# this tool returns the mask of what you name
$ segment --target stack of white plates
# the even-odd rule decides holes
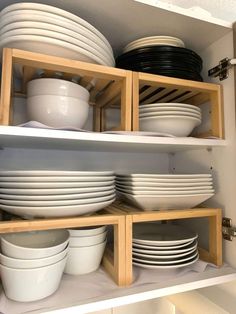
[[[138,48],[163,45],[179,47],[185,47],[185,46],[184,42],[180,39],[175,37],[167,36],[149,36],[151,37],[146,37],[138,39],[127,44],[123,50],[123,53],[134,50]]]
[[[6,47],[15,48],[41,53],[46,53],[52,55],[93,63],[109,66],[114,66],[115,63],[111,46],[107,40],[98,30],[85,20],[69,12],[49,5],[33,3],[18,3],[7,6],[1,11],[0,18],[0,48]]]
[[[111,204],[115,199],[115,192],[114,173],[111,171],[48,171],[44,170],[20,171],[15,171],[0,171],[0,185],[1,209],[19,216],[27,217],[51,217],[74,216],[88,214],[99,210]]]
[[[185,174],[181,175],[171,174],[129,174],[125,175],[117,175],[116,180],[116,189],[119,195],[125,200],[143,210],[175,209],[192,208],[202,203],[214,195],[213,182],[211,174]]]
[[[159,224],[155,222],[148,222],[146,223],[140,223],[134,224],[133,231],[133,243],[132,247],[133,259],[133,264],[140,267],[158,269],[170,269],[184,267],[195,263],[199,257],[197,247],[197,239],[198,235],[182,226],[166,224]]]
[[[193,105],[178,103],[156,103],[154,104],[147,104],[139,106],[139,113],[140,131],[144,131],[161,132],[170,134],[176,136],[188,136],[192,132],[194,128],[201,124],[201,113],[200,108]]]

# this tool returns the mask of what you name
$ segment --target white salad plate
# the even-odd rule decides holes
[[[165,255],[167,254],[157,255],[159,254],[153,255],[149,254],[139,253],[134,250],[132,250],[133,256],[138,258],[139,257],[149,259],[156,259],[154,260],[162,259],[160,260],[164,259],[175,260],[190,254],[194,252],[196,252],[196,247],[192,249],[183,253],[172,254]]]
[[[198,254],[197,256],[190,261],[187,261],[180,264],[166,265],[154,265],[142,262],[139,262],[133,261],[133,265],[138,266],[143,268],[152,269],[174,269],[188,266],[196,262],[199,258]]]
[[[183,103],[155,103],[151,104],[139,105],[139,110],[145,110],[153,108],[166,108],[166,106],[173,106],[177,108],[181,108],[192,109],[201,112],[201,109],[198,107],[197,106]]]
[[[115,179],[115,176],[15,176],[0,176],[0,185],[2,181],[3,182],[52,182],[83,182],[110,181]]]
[[[136,188],[138,187],[142,189],[154,187],[168,187],[173,188],[182,187],[201,186],[209,186],[211,189],[212,187],[212,182],[210,181],[189,182],[188,183],[176,182],[152,182],[144,181],[146,182],[141,181],[137,182],[129,181],[120,181],[116,180],[116,184],[118,187],[133,188],[135,187]]]
[[[184,178],[186,177],[181,178],[173,176],[174,177],[167,178],[163,176],[164,177],[144,177],[140,178],[136,177],[116,177],[116,181],[122,184],[122,183],[131,182],[139,182],[143,183],[147,182],[160,183],[158,182],[168,183],[172,183],[170,182],[177,183],[183,183],[202,182],[212,182],[212,177],[197,177]]]
[[[134,224],[133,231],[133,242],[143,244],[149,245],[153,245],[165,246],[182,244],[196,239],[199,236],[195,232],[190,230],[183,226],[174,225],[168,224],[160,224],[153,222],[147,222],[145,223],[138,223]]]
[[[113,176],[115,172],[111,171],[74,171],[46,170],[0,170],[0,176]]]
[[[88,214],[95,212],[109,205],[115,201],[115,198],[112,199],[104,202],[98,202],[87,204],[78,205],[64,206],[59,206],[39,207],[37,206],[33,207],[15,206],[5,205],[1,205],[1,208],[6,211],[13,214],[25,217],[25,218],[38,217],[57,217],[76,216]]]
[[[87,187],[108,186],[113,186],[114,184],[114,180],[107,180],[105,181],[82,182],[1,182],[0,180],[0,187],[7,188],[28,188],[32,189],[33,188],[37,189],[46,188],[44,189],[53,188],[51,189],[60,188],[70,188]]]
[[[49,201],[45,200],[37,200],[33,201],[25,200],[27,201],[21,200],[16,200],[2,199],[0,200],[0,204],[8,205],[13,206],[37,207],[56,206],[62,206],[77,205],[93,203],[100,202],[108,201],[115,198],[115,193],[111,193],[110,195],[98,197],[93,197],[82,199],[62,200],[53,200]]]
[[[116,174],[117,178],[151,178],[170,179],[174,178],[178,179],[201,178],[212,178],[212,175],[210,174],[150,174],[140,173],[136,173],[134,174]],[[0,174],[1,176],[1,172],[0,170]]]
[[[215,192],[215,190],[214,189],[210,189],[196,190],[187,191],[184,189],[181,191],[147,191],[143,190],[135,191],[129,189],[116,187],[117,191],[121,192],[122,193],[126,193],[131,194],[135,196],[144,196],[149,197],[147,196],[164,195],[179,195],[204,194],[210,194]]]
[[[74,21],[74,22],[83,26],[90,31],[94,33],[98,37],[112,50],[112,49],[109,43],[105,37],[92,25],[83,19],[78,16],[71,13],[62,9],[56,7],[43,4],[31,3],[16,3],[18,4],[13,4],[6,7],[1,11],[1,19],[6,13],[13,12],[19,12],[19,10],[22,14],[22,10],[27,13],[26,9],[27,10],[32,10],[38,12],[42,12],[43,14],[47,13],[51,13],[57,16],[57,18],[61,18],[62,17],[69,20]]]
[[[212,184],[205,185],[199,186],[195,185],[197,186],[169,187],[170,186],[162,187],[164,186],[156,187],[140,187],[121,185],[117,183],[116,184],[116,189],[119,190],[123,190],[127,193],[134,194],[146,194],[150,192],[151,194],[155,192],[163,192],[161,191],[167,192],[172,191],[174,192],[179,191],[181,192],[186,191],[193,192],[193,195],[196,191],[203,190],[213,190]],[[0,191],[1,193],[1,188]]]
[[[166,247],[160,246],[144,245],[136,243],[133,243],[133,246],[132,251],[136,253],[139,253],[147,255],[151,255],[156,256],[156,255],[161,256],[165,255],[166,256],[170,256],[178,254],[187,253],[191,251],[192,250],[197,249],[197,240],[192,240],[189,242],[187,242],[183,244],[172,246],[164,246]]]
[[[161,259],[159,260],[157,259],[155,260],[147,258],[143,258],[139,257],[140,258],[134,257],[132,259],[133,261],[138,262],[151,264],[158,265],[171,265],[180,264],[184,262],[188,261],[198,256],[198,251],[195,250],[195,251],[187,256],[178,258],[177,260],[169,259],[165,260]]]

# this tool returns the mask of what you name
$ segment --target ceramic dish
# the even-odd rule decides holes
[[[208,178],[212,178],[212,175],[210,174],[157,174],[139,173],[136,173],[132,174],[116,174],[117,178],[150,178],[169,179],[191,179]]]
[[[102,233],[104,233],[106,229],[106,226],[91,226],[87,227],[82,227],[78,228],[68,229],[69,232],[71,237],[83,237],[96,235]]]
[[[15,176],[9,176],[3,177],[5,176],[0,176],[0,182],[38,182],[38,183],[42,182],[46,183],[47,182],[98,182],[103,182],[110,181],[115,179],[115,176],[102,176],[104,177],[98,176]]]
[[[196,113],[200,114],[202,112],[196,109],[181,107],[167,105],[165,106],[158,106],[158,105],[155,107],[145,108],[139,108],[139,112],[140,114],[156,112],[162,112],[168,110],[176,110],[180,112]]]
[[[144,259],[165,260],[169,260],[174,261],[180,258],[181,257],[183,257],[195,252],[196,252],[196,248],[194,248],[190,250],[183,253],[170,255],[171,254],[165,255],[154,255],[141,253],[135,252],[136,251],[132,250],[133,257]]]
[[[129,189],[116,187],[116,190],[122,193],[127,193],[135,196],[139,196],[140,195],[148,197],[148,196],[152,197],[156,195],[158,196],[165,195],[180,195],[205,194],[210,194],[215,192],[215,190],[214,189],[196,190],[187,191],[184,189],[181,191],[147,191],[143,190],[137,191],[133,191]]]
[[[163,176],[157,177],[146,177],[142,176],[144,177],[116,177],[116,181],[120,183],[120,184],[128,182],[126,183],[134,182],[132,183],[140,182],[145,184],[145,182],[154,183],[161,183],[159,182],[168,183],[190,183],[197,182],[195,183],[202,182],[212,182],[212,177],[208,176],[209,177],[190,177],[192,176],[186,177],[174,177],[176,176],[168,177]],[[0,179],[1,181],[1,176]]]
[[[176,116],[182,115],[180,116],[194,117],[200,119],[201,119],[201,114],[197,113],[192,113],[176,111],[172,110],[174,111],[169,110],[169,111],[156,112],[146,113],[140,113],[139,116],[141,118],[148,117],[152,117],[167,116],[178,115]]]
[[[186,183],[172,182],[166,183],[162,182],[156,183],[158,182],[147,182],[149,181],[141,182],[135,182],[131,181],[123,182],[116,180],[116,186],[120,187],[121,188],[128,188],[133,189],[133,188],[137,189],[150,190],[155,190],[161,188],[159,187],[166,188],[179,188],[184,189],[189,187],[202,186],[206,187],[207,185],[211,190],[212,188],[212,182],[207,182],[202,181],[198,182],[192,182]]]
[[[139,110],[143,111],[146,110],[156,109],[163,108],[165,111],[166,106],[174,106],[175,108],[182,109],[189,109],[196,111],[201,112],[201,109],[198,107],[193,105],[182,103],[176,103],[173,102],[169,103],[155,103],[151,104],[139,105]]]
[[[107,231],[102,232],[104,233],[95,234],[97,235],[85,236],[80,236],[70,237],[69,245],[70,249],[72,247],[84,247],[89,246],[96,245],[105,241],[107,233]]]
[[[156,192],[159,193],[163,191],[165,192],[169,192],[171,191],[175,192],[179,191],[181,192],[186,191],[195,193],[196,192],[200,190],[213,190],[212,182],[211,184],[202,185],[198,186],[199,185],[193,186],[185,186],[175,187],[171,187],[168,185],[153,187],[142,187],[129,185],[125,185],[116,183],[116,189],[119,190],[123,190],[127,193],[134,194],[146,194],[151,193],[151,194]]]
[[[6,170],[0,170],[0,176],[114,176],[114,172],[112,171],[67,171],[61,170],[63,171],[55,170]]]

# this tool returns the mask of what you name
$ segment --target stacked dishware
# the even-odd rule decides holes
[[[0,49],[7,47],[21,49],[41,53],[45,53],[56,56],[109,66],[114,66],[114,60],[112,48],[107,40],[96,28],[86,21],[78,16],[69,12],[56,7],[43,4],[33,3],[25,3],[24,2],[10,5],[4,8],[0,14]]]
[[[36,217],[52,217],[75,216],[93,213],[111,204],[115,199],[115,191],[114,172],[110,171],[61,171],[39,170],[10,170],[8,171],[0,171],[0,187],[1,209],[10,213],[27,218]]]
[[[133,227],[133,241],[132,245],[133,265],[135,265],[144,268],[168,270],[180,268],[188,266],[196,262],[199,258],[197,246],[197,239],[198,235],[194,232],[182,226],[167,224],[160,224],[156,222],[148,222],[146,223],[136,223]]]
[[[102,259],[106,244],[106,239],[107,233],[106,226],[100,226],[96,227],[89,227],[74,229],[69,229],[70,235],[68,257],[65,269],[65,273],[72,275],[78,275],[90,273],[98,269],[100,265]]]
[[[68,127],[83,128],[88,118],[89,112],[89,97],[90,95],[87,89],[73,82],[59,79],[49,78],[41,78],[39,79],[35,79],[27,83],[27,102],[26,100],[27,113],[29,120],[37,121],[46,125],[53,127]]]
[[[120,68],[131,70],[139,72],[144,72],[185,79],[200,81],[203,81],[200,73],[202,69],[202,58],[195,52],[186,48],[182,40],[178,38],[167,36],[152,36],[138,39],[126,45],[121,55],[116,58],[116,66]]]
[[[117,194],[123,199],[129,203],[143,210],[179,209],[192,208],[202,203],[214,195],[213,180],[211,174],[121,174],[117,174],[116,179],[116,186]]]
[[[7,234],[1,236],[1,244],[0,265],[2,283],[6,296],[14,301],[29,302],[42,299],[52,294],[58,289],[66,263],[68,253],[69,233],[67,230],[59,230],[37,231]]]
[[[139,106],[139,117],[140,131],[147,131],[165,133],[175,136],[179,137],[183,137],[188,136],[192,132],[194,128],[200,125],[202,117],[200,108],[196,106],[187,104],[177,103],[155,103],[153,104],[147,104]]]

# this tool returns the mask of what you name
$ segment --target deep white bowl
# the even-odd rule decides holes
[[[19,269],[11,268],[1,265],[0,266],[1,274],[1,278],[4,290],[7,297],[12,300],[16,301],[25,302],[29,302],[39,300],[47,297],[52,294],[58,289],[65,266],[67,258],[67,255],[65,258],[54,264],[47,266],[38,268],[30,269]]]
[[[64,229],[59,230],[53,230],[39,231],[25,232],[17,233],[5,234],[1,236],[1,248],[3,254],[9,257],[23,259],[39,259],[48,257],[57,254],[65,249],[69,242],[69,232]]]
[[[70,237],[69,244],[70,247],[82,247],[95,245],[105,241],[107,232],[106,230],[105,232],[95,235],[80,237],[82,236],[76,237]]]
[[[149,117],[141,118],[139,119],[140,127],[140,131],[144,131],[159,132],[166,133],[179,137],[184,137],[189,135],[193,130],[196,126],[200,125],[201,121],[200,119],[192,117],[184,116],[159,116],[157,117]]]
[[[80,247],[70,247],[68,253],[68,258],[66,264],[65,270],[64,272],[68,274],[75,275],[86,274],[94,271],[98,269],[100,265],[105,248],[106,244],[106,241],[103,242],[92,246]]]
[[[91,226],[87,227],[82,227],[78,228],[68,229],[69,232],[71,237],[83,237],[96,235],[101,233],[105,232],[106,228],[106,226]]]
[[[28,97],[26,102],[27,108],[27,112],[29,120],[34,120],[42,123],[49,126],[56,127],[69,127],[82,128],[86,122],[88,118],[89,110],[89,106],[88,102],[79,99],[74,97],[61,96],[51,95],[40,95],[38,96]]]
[[[54,264],[58,262],[66,257],[68,252],[69,246],[67,246],[64,250],[54,255],[45,258],[31,259],[18,259],[6,256],[2,254],[0,254],[0,264],[7,267],[19,269],[30,269],[42,267],[47,266]]]
[[[50,78],[38,78],[40,79],[35,79],[28,82],[27,87],[27,97],[37,96],[44,95],[49,95],[66,96],[78,98],[88,103],[90,94],[89,94],[88,90],[81,86],[73,82],[68,81],[60,79]]]

